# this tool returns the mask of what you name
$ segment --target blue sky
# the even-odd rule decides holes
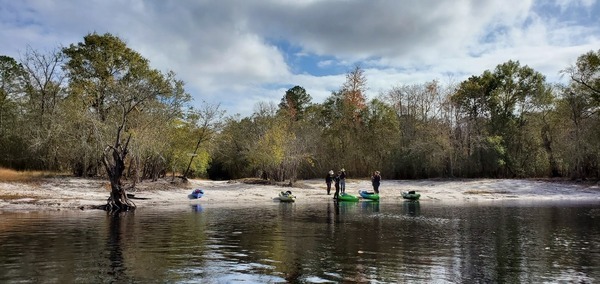
[[[593,0],[552,0],[544,1],[522,0],[362,0],[217,0],[0,0],[0,54],[20,59],[27,47],[46,52],[81,41],[86,34],[93,32],[116,34],[133,49],[149,60],[153,67],[162,71],[174,71],[184,82],[196,105],[206,102],[219,105],[230,114],[251,115],[258,102],[279,102],[286,90],[296,85],[304,87],[313,98],[313,102],[320,103],[343,84],[347,72],[359,64],[365,71],[369,98],[373,98],[395,86],[424,83],[436,79],[443,84],[458,82],[510,60],[517,60],[544,74],[550,82],[562,82],[559,72],[574,63],[581,54],[600,48],[600,2]]]

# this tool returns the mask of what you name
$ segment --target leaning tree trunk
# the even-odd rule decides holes
[[[105,208],[108,211],[123,211],[134,210],[136,206],[127,196],[126,191],[121,182],[121,178],[125,169],[125,161],[128,151],[127,147],[131,137],[130,136],[124,146],[121,145],[119,135],[118,135],[115,146],[109,146],[105,148],[103,155],[103,163],[107,172],[111,185],[111,194],[107,201]]]

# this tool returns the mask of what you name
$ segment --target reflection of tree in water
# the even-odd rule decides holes
[[[122,247],[122,223],[123,221],[133,217],[133,212],[127,212],[123,213],[107,213],[109,232],[107,242],[107,250],[109,254],[108,258],[109,258],[110,265],[108,273],[111,277],[111,283],[117,282],[127,282],[126,270]]]

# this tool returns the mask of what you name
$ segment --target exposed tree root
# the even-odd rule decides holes
[[[107,200],[107,204],[103,208],[104,210],[112,212],[123,211],[131,211],[136,209],[135,203],[128,198],[126,192],[122,187],[119,190],[111,192],[111,196]]]

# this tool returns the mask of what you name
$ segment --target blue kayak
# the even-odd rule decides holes
[[[193,198],[197,199],[202,197],[204,193],[205,192],[201,189],[194,189],[191,194],[191,198]]]
[[[380,198],[379,194],[372,192],[368,192],[365,190],[359,190],[359,193],[362,198],[371,200],[378,201]]]

